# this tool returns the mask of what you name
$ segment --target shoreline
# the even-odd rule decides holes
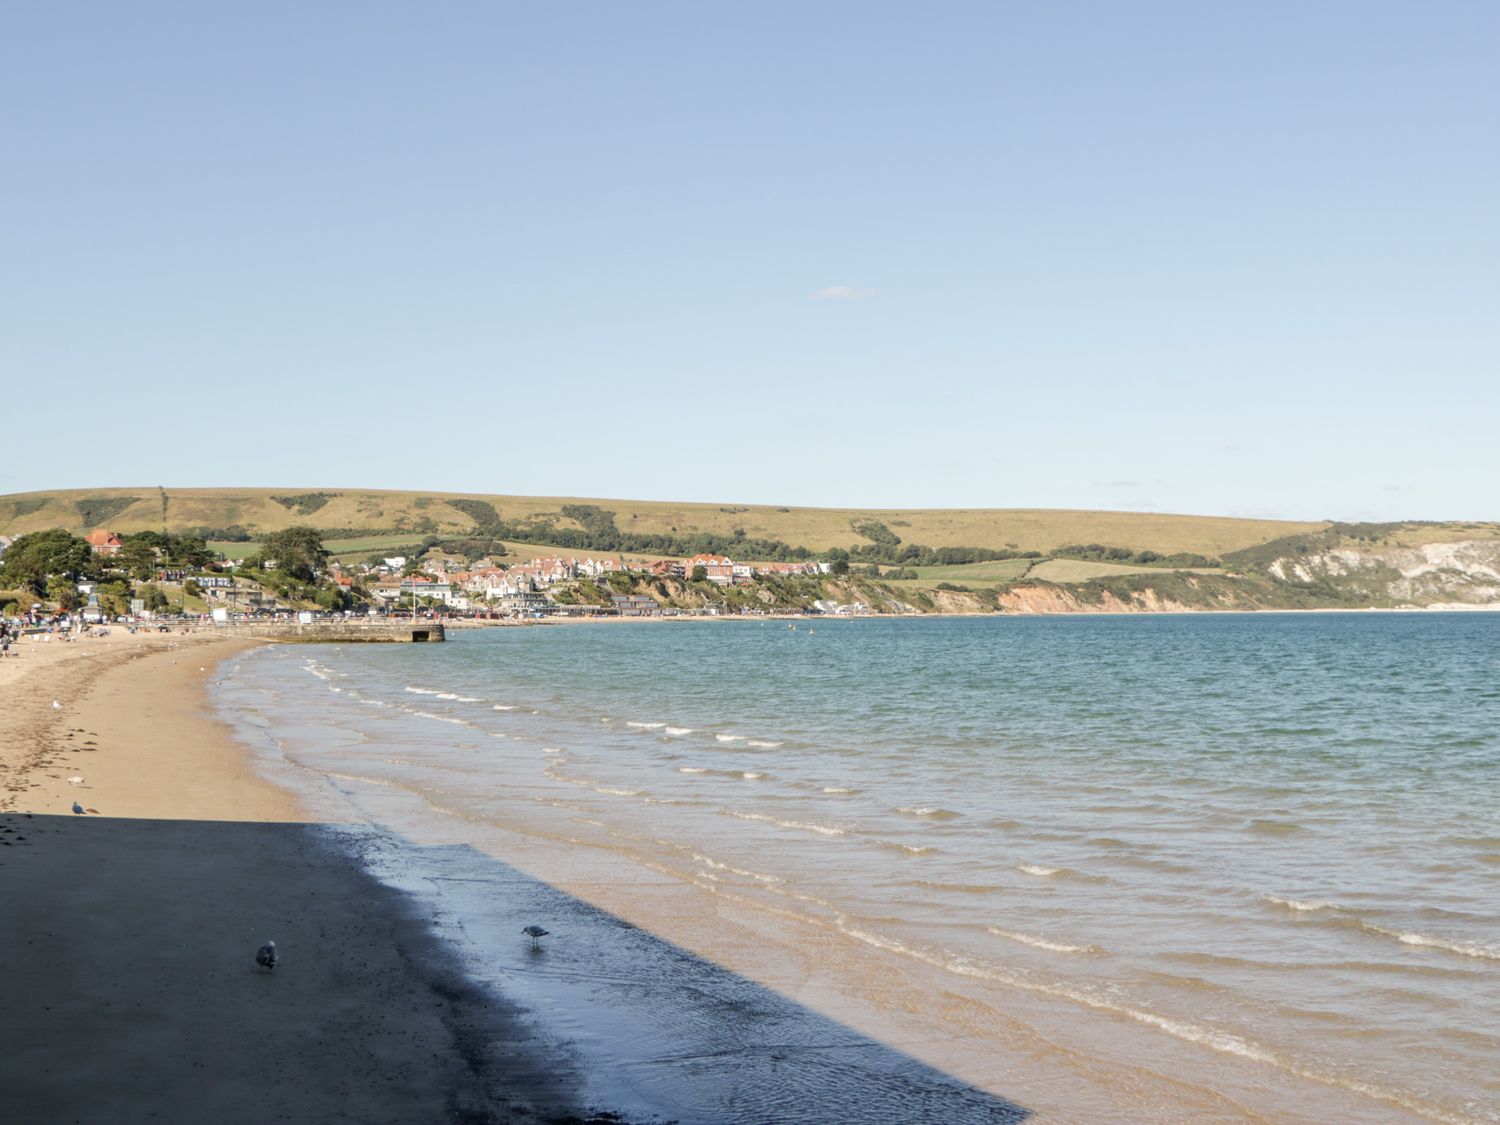
[[[902,614],[803,614],[787,612],[752,615],[730,614],[695,614],[620,616],[614,615],[560,616],[531,619],[448,618],[442,623],[450,629],[608,624],[638,622],[661,623],[707,623],[777,621],[830,623],[862,620],[901,621],[936,619],[1066,619],[1085,617],[1112,617],[1129,618],[1152,617],[1330,615],[1398,615],[1409,614],[1500,613],[1500,604],[1437,603],[1428,606],[1279,608],[1247,609],[1096,610],[1086,609],[1064,612],[941,612]]]
[[[26,642],[0,671],[0,890],[9,923],[0,929],[0,955],[7,965],[5,1019],[0,1021],[0,1079],[7,1119],[16,1122],[162,1120],[423,1121],[428,1120],[577,1122],[590,1119],[576,1102],[576,1074],[522,1013],[473,987],[414,900],[372,878],[358,861],[359,831],[309,823],[299,798],[258,775],[250,752],[214,714],[206,696],[220,662],[260,644],[212,637],[120,634],[71,642]],[[273,973],[257,968],[253,952],[266,939],[277,940],[282,962]],[[70,813],[75,798],[99,815]]]

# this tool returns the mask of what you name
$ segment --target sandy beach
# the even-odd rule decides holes
[[[567,1070],[504,1005],[471,989],[404,898],[371,879],[322,829],[306,824],[294,797],[257,777],[247,755],[205,705],[218,662],[254,642],[116,631],[104,638],[20,643],[0,665],[0,950],[6,967],[0,1057],[1,1116],[8,1122],[237,1121],[573,1121],[587,1117],[569,1095]],[[277,940],[282,960],[273,973],[256,967],[254,951],[267,938]],[[98,813],[72,814],[73,800]]]
[[[0,668],[0,954],[7,967],[0,1035],[0,1088],[5,1122],[486,1122],[957,1121],[1017,1122],[1029,1112],[987,1093],[597,905],[523,871],[465,848],[423,846],[318,808],[318,817],[259,771],[256,753],[213,715],[222,662],[262,642],[177,634],[113,633],[103,638],[22,642]],[[462,956],[469,925],[509,936],[521,915],[561,930],[535,951],[516,935],[500,961],[480,973]],[[484,887],[467,917],[446,917],[420,891],[455,876]],[[281,959],[273,972],[255,965],[256,948],[275,939]]]

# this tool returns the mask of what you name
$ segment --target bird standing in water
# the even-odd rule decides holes
[[[540,937],[548,935],[549,931],[535,924],[523,928],[522,933],[530,937],[532,941],[532,949],[538,949]]]

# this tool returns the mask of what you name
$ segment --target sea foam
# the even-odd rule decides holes
[[[991,926],[986,928],[993,935],[1048,951],[1068,953],[1088,953],[1097,952],[1096,946],[1088,945],[1077,945],[1058,942],[1035,936]]]

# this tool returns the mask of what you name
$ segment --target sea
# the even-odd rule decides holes
[[[535,922],[552,931],[540,949],[558,959],[584,944],[543,888],[759,987],[1045,1121],[1500,1121],[1500,614],[1449,612],[603,622],[452,630],[444,645],[272,646],[235,658],[216,690],[219,709],[255,747],[268,773],[302,792],[320,816],[380,832],[373,866],[423,900],[486,985],[561,1022],[597,1097],[641,1115],[693,1121],[690,1085],[642,1044],[661,1041],[688,1057],[698,1028],[655,1033],[631,1004],[600,1022],[587,1007],[610,1004],[605,969],[550,974],[517,928]],[[610,944],[594,927],[591,957]]]

